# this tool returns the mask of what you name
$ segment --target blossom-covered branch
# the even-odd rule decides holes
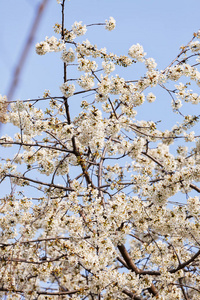
[[[191,114],[193,105],[200,105],[198,90],[200,83],[200,32],[195,33],[187,44],[180,51],[164,70],[158,70],[155,59],[148,57],[142,45],[136,42],[123,54],[108,53],[107,48],[100,48],[83,36],[94,26],[100,26],[109,31],[115,30],[116,22],[113,16],[102,22],[87,24],[76,20],[71,27],[66,26],[65,14],[69,6],[66,0],[57,0],[62,20],[54,25],[54,34],[36,45],[38,59],[56,52],[62,53],[57,63],[62,65],[58,94],[44,87],[44,94],[39,98],[11,101],[9,107],[6,96],[0,96],[0,121],[12,125],[16,132],[0,137],[1,150],[0,182],[3,195],[0,200],[0,299],[61,299],[92,300],[131,299],[140,300],[199,299],[200,211],[200,151],[199,114]],[[157,106],[163,99],[164,92],[171,107],[171,113],[159,112],[156,118]],[[141,106],[149,110],[148,120],[143,120],[136,115]],[[141,67],[143,74],[137,78],[129,78],[136,64]]]

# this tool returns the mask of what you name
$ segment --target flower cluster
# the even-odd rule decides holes
[[[144,57],[146,54],[144,51],[143,47],[138,43],[136,45],[132,45],[129,50],[128,53],[131,57],[137,60],[142,62],[144,61]]]
[[[75,59],[75,54],[72,48],[70,47],[68,50],[64,49],[62,53],[61,60],[62,58],[63,62],[68,63],[70,63],[74,61]]]
[[[79,67],[78,65],[78,70],[81,71],[85,71],[87,73],[92,71],[96,71],[96,70],[98,66],[96,62],[95,61],[91,61],[87,59],[83,58],[79,58],[81,59],[78,59]]]
[[[146,68],[150,70],[155,69],[157,65],[157,64],[153,58],[147,58],[145,61]]]
[[[110,17],[109,20],[104,21],[106,22],[106,24],[105,28],[110,31],[114,30],[116,26],[116,22],[114,18],[112,17]]]
[[[115,69],[115,67],[114,63],[110,62],[106,62],[104,61],[102,62],[102,66],[103,68],[105,73],[108,74],[112,73]]]
[[[148,95],[146,97],[147,101],[150,103],[154,102],[156,98],[156,96],[151,92],[152,93],[148,93]]]
[[[39,55],[44,55],[49,52],[58,52],[63,50],[64,48],[65,50],[65,45],[63,41],[61,40],[57,40],[57,38],[53,36],[50,38],[46,37],[44,41],[36,44],[36,53]]]
[[[72,26],[72,30],[75,35],[80,36],[84,35],[86,33],[87,29],[86,30],[86,25],[82,25],[82,22],[75,22]]]
[[[101,149],[104,145],[104,134],[105,126],[102,117],[101,111],[100,111],[96,109],[88,112],[88,114],[83,113],[78,116],[74,123],[77,127],[78,136],[78,140],[81,144],[81,145],[85,146],[89,145],[92,150],[96,150]]]
[[[86,74],[81,76],[78,81],[78,84],[85,90],[91,90],[89,89],[93,88],[94,84],[95,84],[93,78],[94,80],[94,77],[87,73]]]
[[[0,95],[0,122],[5,123],[7,122],[7,113],[6,115],[8,105],[7,98],[8,97]]]
[[[75,85],[73,84],[69,84],[66,82],[64,83],[60,86],[61,93],[62,92],[65,97],[69,97],[73,95],[75,91]]]
[[[193,41],[195,42],[191,42],[189,46],[192,52],[199,52],[200,50],[200,45],[199,41]]]

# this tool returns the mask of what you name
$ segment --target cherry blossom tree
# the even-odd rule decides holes
[[[111,17],[103,23],[85,25],[80,22],[75,22],[70,29],[65,28],[65,0],[57,1],[62,13],[62,21],[54,26],[55,36],[36,44],[36,51],[39,56],[51,52],[61,52],[61,60],[57,62],[63,65],[63,82],[61,74],[60,95],[51,95],[50,90],[45,90],[43,97],[35,99],[12,101],[9,106],[6,96],[0,96],[0,118],[2,123],[11,123],[16,129],[14,136],[2,136],[0,140],[1,147],[13,147],[15,153],[12,158],[2,159],[0,169],[0,185],[10,184],[10,190],[5,191],[0,204],[0,291],[1,299],[103,299],[107,300],[122,299],[146,300],[151,299],[185,299],[196,300],[200,298],[200,203],[199,199],[200,163],[200,135],[198,126],[199,116],[190,114],[189,110],[200,102],[200,97],[196,91],[200,85],[200,73],[198,69],[200,62],[200,32],[195,33],[187,45],[181,47],[180,52],[164,70],[158,70],[154,58],[149,58],[140,44],[132,45],[125,56],[106,52],[106,48],[100,49],[86,38],[78,42],[91,26],[101,26],[110,31],[115,28],[115,19]],[[147,103],[155,109],[157,103],[161,102],[160,91],[167,93],[176,120],[171,128],[166,127],[156,120],[138,120],[136,111]],[[145,70],[143,76],[127,80],[116,74],[134,68],[137,63]],[[77,114],[73,116],[72,107],[77,107]],[[183,113],[182,108],[186,107],[187,114]]]

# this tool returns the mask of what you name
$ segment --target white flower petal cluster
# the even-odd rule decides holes
[[[50,48],[48,43],[45,41],[41,42],[36,44],[36,53],[39,55],[44,55],[49,52],[50,52]]]
[[[60,34],[62,30],[62,25],[58,23],[57,23],[52,27],[54,28],[54,32],[58,34]]]
[[[110,62],[106,62],[104,61],[102,62],[102,66],[103,68],[105,73],[108,74],[112,73],[115,69],[115,67],[114,63]]]
[[[101,82],[99,84],[98,82],[98,87],[97,94],[95,96],[96,101],[99,102],[103,102],[107,100],[109,92],[110,92],[111,86],[111,81],[109,77],[107,76],[103,76],[102,74],[101,78]]]
[[[141,62],[145,61],[144,60],[144,57],[146,54],[144,51],[143,47],[138,43],[136,45],[132,45],[129,50],[128,52],[129,56],[130,56],[135,59]]]
[[[1,141],[5,143],[2,144],[3,147],[12,147],[13,142],[13,138],[9,137],[11,136],[6,135],[5,136],[1,136]]]
[[[105,125],[103,121],[101,111],[100,111],[96,109],[95,110],[89,111],[88,114],[80,114],[76,121],[75,120],[75,125],[79,127],[77,128],[78,134],[78,139],[80,143],[84,146],[85,146],[89,145],[93,150],[97,150],[102,149],[102,148],[104,144],[104,137]]]
[[[105,28],[110,31],[114,30],[116,26],[116,22],[114,18],[112,17],[110,17],[109,20],[105,20],[106,25]]]
[[[176,81],[182,76],[190,77],[191,80],[196,82],[197,85],[200,86],[200,73],[194,66],[190,66],[189,64],[184,63],[182,64],[180,66],[180,64],[173,66],[167,69],[166,75],[168,79],[175,81]]]
[[[157,64],[155,61],[156,60],[152,58],[149,58],[145,59],[145,65],[148,70],[151,70],[156,68]]]
[[[61,58],[63,61],[63,62],[68,63],[70,63],[74,61],[76,57],[75,58],[75,54],[72,48],[70,47],[68,50],[64,49],[62,53]]]
[[[75,85],[73,84],[68,84],[68,82],[63,83],[60,87],[61,92],[62,92],[65,97],[69,97],[73,95],[75,91]]]
[[[192,52],[199,52],[200,50],[200,42],[198,41],[193,41],[195,42],[191,42],[189,45],[190,48]]]
[[[82,21],[78,22],[76,20],[72,26],[72,30],[75,35],[80,36],[84,35],[85,34],[87,30],[86,25],[82,25]]]
[[[147,70],[146,77],[147,77],[145,81],[146,81],[146,85],[151,86],[151,87],[155,86],[159,83],[163,81],[163,79],[160,73],[160,72],[153,70],[149,70],[148,72]]]
[[[148,93],[147,97],[146,95],[146,100],[150,103],[154,102],[156,100],[156,96],[151,92],[152,93]]]
[[[65,43],[61,40],[57,40],[57,38],[53,36],[50,38],[46,37],[44,41],[36,44],[36,53],[39,55],[44,55],[49,52],[57,52],[61,51],[65,49]]]
[[[174,66],[169,69],[167,73],[168,78],[174,81],[177,81],[184,73],[184,66],[182,65],[176,65],[178,66]]]
[[[87,38],[85,42],[84,40],[81,44],[79,43],[78,42],[76,49],[77,53],[81,53],[82,56],[81,57],[85,56],[89,56],[93,54],[95,52],[94,49],[93,45],[92,45],[88,39]]]
[[[78,58],[79,67],[78,65],[78,70],[81,71],[85,71],[87,73],[92,71],[96,71],[96,70],[98,66],[96,62],[94,61],[89,60],[84,58],[80,58],[79,60]]]
[[[80,86],[81,87],[85,90],[89,90],[92,89],[95,84],[94,81],[94,77],[88,73],[87,73],[84,75],[80,76],[80,77],[77,82]]]
[[[143,93],[139,93],[137,92],[133,94],[133,98],[134,104],[135,106],[139,106],[142,105],[145,100],[145,95]]]
[[[5,123],[8,121],[7,111],[8,107],[8,101],[6,96],[2,96],[0,93],[0,122]]]
[[[171,105],[173,109],[173,111],[177,112],[175,111],[179,110],[182,106],[182,101],[179,99],[175,99],[177,100],[173,100],[171,101]]]
[[[65,42],[73,42],[76,37],[76,34],[71,30],[72,31],[66,30],[64,30],[64,38]]]
[[[120,94],[123,90],[125,84],[125,80],[122,78],[120,78],[117,74],[116,77],[111,76],[113,77],[111,77],[110,92],[111,93],[115,95]]]
[[[194,196],[196,197],[189,197],[187,200],[187,205],[189,213],[193,215],[194,216],[200,216],[200,200],[198,196]]]
[[[188,141],[191,142],[195,141],[195,132],[193,131],[189,133],[184,132],[184,138],[187,143]]]
[[[176,91],[176,94],[177,98],[186,102],[189,102],[193,104],[197,104],[200,103],[200,96],[196,93],[194,93],[191,89],[189,90],[185,89],[188,88],[182,83],[177,84],[179,85],[175,85],[175,86],[178,91],[177,93]]]

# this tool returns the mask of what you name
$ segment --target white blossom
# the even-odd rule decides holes
[[[64,83],[60,86],[61,93],[62,92],[65,97],[69,97],[73,95],[75,91],[75,85],[73,84],[69,84],[66,82]]]
[[[89,74],[87,72],[85,76],[83,75],[79,78],[78,83],[83,89],[87,90],[91,89],[94,85],[95,84],[93,78],[94,80],[93,76],[92,76]]]
[[[102,66],[103,68],[105,73],[108,74],[112,73],[115,69],[115,67],[114,63],[110,62],[106,62],[104,61],[102,62]]]
[[[200,45],[199,41],[193,41],[195,42],[191,42],[189,46],[192,52],[199,52],[200,50]]]
[[[46,37],[44,41],[36,44],[36,53],[39,55],[44,55],[48,52],[58,52],[63,50],[64,48],[65,50],[65,45],[63,41],[59,40],[59,42],[56,37],[52,36],[51,38]]]
[[[36,46],[36,53],[39,55],[45,55],[46,53],[50,51],[50,47],[48,43],[45,41],[43,42],[37,43]]]
[[[87,30],[86,25],[82,25],[82,22],[75,22],[72,26],[73,33],[77,35],[78,36],[84,35],[85,34]]]
[[[79,58],[81,59],[78,59],[79,66],[78,67],[79,71],[83,71],[87,72],[96,71],[98,65],[97,64],[95,61],[91,61],[87,59],[83,58]]]
[[[110,31],[114,30],[116,26],[116,22],[114,18],[112,17],[110,17],[109,20],[105,20],[106,25],[105,28]]]
[[[129,50],[128,53],[131,57],[139,61],[143,62],[144,58],[144,57],[146,54],[144,51],[143,47],[138,43],[136,45],[132,45]]]
[[[72,48],[70,47],[68,50],[64,49],[62,53],[62,56],[61,57],[64,62],[67,63],[73,62],[75,59],[75,54]]]
[[[147,101],[151,103],[155,101],[156,100],[156,96],[152,93],[148,93],[148,95],[146,97]]]
[[[146,59],[145,60],[145,64],[147,68],[147,69],[151,70],[156,68],[157,64],[153,58],[148,58]]]

